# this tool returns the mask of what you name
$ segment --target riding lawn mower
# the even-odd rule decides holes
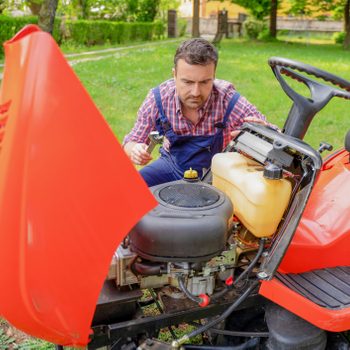
[[[330,144],[322,143],[317,151],[302,140],[315,116],[334,96],[350,100],[350,82],[310,65],[284,58],[272,57],[267,61],[279,83],[293,104],[283,129],[278,131],[267,126],[245,123],[239,134],[223,152],[214,156],[211,167],[200,180],[191,168],[185,173],[183,180],[157,185],[149,189],[156,202],[123,236],[115,251],[95,307],[87,349],[239,349],[350,349],[349,340],[346,331],[350,329],[350,198],[350,131],[345,135],[345,147],[322,159],[321,152],[332,149]],[[310,90],[311,97],[303,97],[290,86],[291,79],[303,84]],[[168,331],[168,341],[164,341],[164,330]]]

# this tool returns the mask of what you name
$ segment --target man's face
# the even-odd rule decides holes
[[[206,65],[194,65],[188,64],[184,59],[178,59],[177,65],[173,71],[177,92],[181,102],[186,109],[197,109],[204,105],[208,98],[212,90],[215,76],[215,64],[212,62]]]

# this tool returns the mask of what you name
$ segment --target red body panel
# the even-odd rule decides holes
[[[0,96],[0,302],[0,315],[6,318],[15,326],[32,335],[59,344],[85,345],[88,341],[90,326],[98,296],[115,249],[134,224],[157,203],[118,143],[105,121],[67,63],[51,36],[30,25],[5,45],[6,61]]]
[[[296,232],[280,267],[280,272],[287,273],[299,273],[327,267],[344,266],[350,265],[350,172],[349,152],[342,150],[325,161],[319,178],[312,192]]]
[[[336,332],[344,331],[350,329],[350,308],[338,310],[332,310],[321,307],[293,291],[275,279],[270,280],[272,281],[263,281],[260,288],[259,293],[269,299],[318,327],[325,330]]]

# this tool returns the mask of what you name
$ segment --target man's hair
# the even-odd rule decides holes
[[[176,51],[174,58],[174,62],[175,68],[179,59],[183,59],[187,63],[193,65],[207,65],[213,62],[216,68],[218,60],[218,54],[216,49],[211,43],[204,39],[200,38],[196,38],[187,40],[180,44]]]

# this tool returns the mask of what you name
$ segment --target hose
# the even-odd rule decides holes
[[[259,344],[260,339],[256,338],[253,338],[242,344],[234,346],[230,345],[231,346],[220,346],[200,345],[185,345],[183,349],[190,350],[239,350],[256,349]]]
[[[208,330],[225,319],[244,301],[255,289],[259,283],[259,280],[255,280],[245,291],[223,314],[216,319],[211,321],[186,335],[185,335],[178,340],[172,342],[172,348],[174,349],[178,349],[181,345],[190,340],[190,338],[194,337]]]
[[[184,294],[191,300],[199,304],[200,302],[201,304],[202,300],[201,298],[196,296],[189,292],[184,283],[183,275],[179,275],[177,279],[178,281],[179,287]]]
[[[211,300],[216,300],[222,297],[236,285],[239,281],[243,279],[244,276],[249,275],[249,274],[253,269],[257,263],[263,252],[265,244],[265,238],[261,238],[259,242],[259,246],[258,251],[256,255],[245,270],[241,273],[233,283],[233,284],[229,286],[224,286],[226,287],[222,290],[216,293],[211,296]]]
[[[131,269],[132,271],[135,275],[152,276],[157,275],[161,275],[165,270],[164,264],[158,264],[142,262],[136,262],[136,261],[131,265]]]
[[[210,331],[213,333],[218,334],[236,337],[265,337],[263,338],[269,337],[269,332],[258,332],[238,331],[231,331],[212,328]]]

